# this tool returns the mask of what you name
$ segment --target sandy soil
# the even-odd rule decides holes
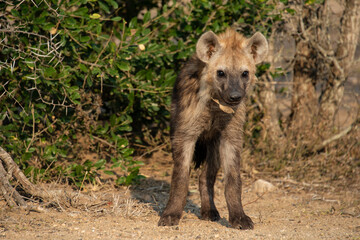
[[[188,200],[183,217],[179,226],[167,227],[158,227],[159,214],[163,210],[168,196],[171,168],[170,157],[157,153],[150,159],[146,159],[147,165],[142,169],[142,173],[148,177],[135,187],[130,188],[114,188],[107,185],[99,186],[86,186],[83,193],[92,197],[93,201],[83,204],[78,207],[60,205],[48,208],[41,212],[24,210],[16,208],[11,209],[6,206],[4,200],[0,201],[0,239],[172,239],[360,239],[360,189],[351,189],[335,187],[324,183],[301,183],[288,179],[265,179],[271,182],[277,187],[275,191],[260,195],[254,191],[253,184],[257,177],[250,177],[244,174],[243,202],[246,213],[255,221],[255,229],[243,231],[230,228],[227,220],[228,214],[224,197],[222,176],[220,172],[215,189],[217,206],[221,216],[221,220],[217,222],[200,221],[200,200],[197,188],[197,177],[199,173],[193,170],[192,174]]]

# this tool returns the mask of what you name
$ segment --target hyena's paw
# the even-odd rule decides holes
[[[244,230],[248,229],[252,229],[254,228],[254,224],[250,217],[249,217],[246,215],[243,216],[243,217],[235,219],[230,220],[230,223],[234,229],[235,228]]]
[[[166,214],[162,215],[158,223],[158,226],[171,226],[178,225],[181,217],[181,215],[164,215]]]
[[[201,211],[201,219],[203,220],[218,221],[220,218],[219,212],[215,209],[213,210],[205,211]]]

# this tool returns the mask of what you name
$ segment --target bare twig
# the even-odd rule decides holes
[[[103,47],[96,60],[93,66],[92,64],[88,73],[85,77],[83,82],[83,86],[81,87],[85,88],[86,81],[94,66],[95,65],[97,65],[97,63],[99,60],[102,54],[103,54],[111,39],[113,34],[113,32],[112,30],[110,37],[109,37],[107,42],[106,43]]]
[[[311,183],[302,182],[298,182],[292,179],[288,178],[285,178],[281,179],[275,179],[272,181],[283,183],[281,182],[288,183],[296,185],[301,185],[305,187],[311,187],[309,188],[315,187],[324,188],[328,188],[333,189],[333,187],[329,185],[325,184]]]
[[[5,87],[5,86],[8,82],[4,85],[2,84],[0,84],[1,85],[5,92],[6,93],[20,106],[25,114],[28,115],[23,107],[19,101],[8,91],[7,90]],[[14,89],[13,92],[17,90],[18,89]],[[4,94],[0,95],[3,96],[3,95]]]
[[[170,9],[162,14],[158,16],[144,24],[143,23],[143,28],[147,28],[152,22],[157,21],[157,20],[163,18],[161,17],[165,17],[165,18],[169,16],[181,3],[182,2],[176,2],[174,6]]]
[[[33,123],[32,136],[31,140],[26,149],[26,151],[27,153],[29,149],[33,142],[35,138],[35,121],[34,110],[34,106],[32,103],[32,107],[31,111]]]
[[[255,200],[248,202],[242,205],[244,206],[252,204],[256,202],[263,197],[266,193],[265,191],[263,194],[259,195],[258,196]]]
[[[49,38],[43,35],[41,35],[36,33],[23,31],[22,30],[8,29],[0,29],[0,34],[1,32],[10,33],[19,33],[23,34],[32,35],[42,38],[46,39],[47,41],[51,40]]]
[[[111,147],[116,149],[116,146],[110,143],[105,140],[93,135],[91,136],[96,140],[101,142]]]
[[[81,63],[92,66],[99,67],[103,67],[103,65],[101,65],[89,62],[83,60],[79,57],[78,59],[80,63]]]

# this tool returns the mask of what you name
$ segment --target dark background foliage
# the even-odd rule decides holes
[[[169,111],[171,87],[183,62],[193,54],[195,41],[204,31],[211,30],[219,32],[230,26],[235,26],[248,36],[256,30],[269,35],[273,21],[280,20],[280,15],[271,15],[274,6],[266,1],[200,1],[168,3],[151,1],[121,1],[109,0],[89,1],[85,0],[51,1],[26,1],[0,2],[0,8],[5,10],[0,17],[1,30],[0,57],[1,94],[0,103],[0,144],[13,156],[24,171],[33,181],[57,178],[80,185],[84,181],[94,181],[98,171],[103,170],[108,174],[114,174],[113,168],[121,168],[123,173],[117,176],[117,184],[130,184],[140,178],[139,169],[141,163],[133,160],[134,146],[154,146],[165,141],[168,130]]]

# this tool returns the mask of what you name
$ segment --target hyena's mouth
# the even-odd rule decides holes
[[[221,104],[219,100],[217,99],[211,98],[217,105],[218,103],[218,105],[220,109],[221,110],[226,113],[230,114],[235,112],[234,109],[233,109],[230,107],[226,105]]]
[[[237,101],[225,100],[225,98],[219,94],[218,97],[211,97],[211,98],[219,107],[223,112],[228,113],[230,114],[235,112],[234,109],[239,105],[242,100],[241,99]]]
[[[236,106],[240,104],[241,100],[235,101],[228,101],[224,100],[225,103],[230,106]]]
[[[221,100],[220,98],[220,100],[221,104],[229,106],[234,107],[240,104],[242,100],[242,98],[238,100],[228,100],[222,96],[220,95]]]

